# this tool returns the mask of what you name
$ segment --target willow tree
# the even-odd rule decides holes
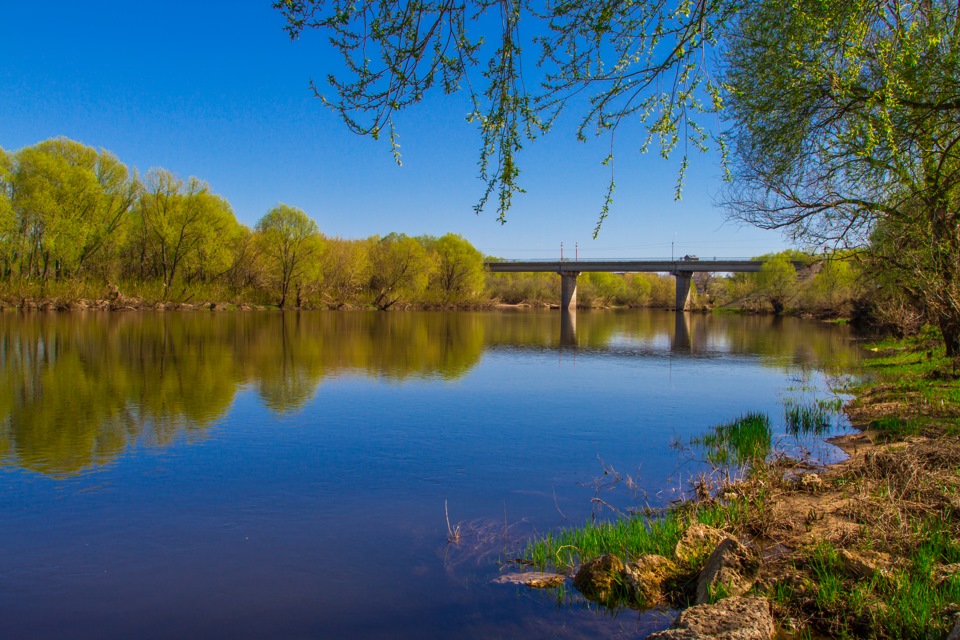
[[[317,224],[300,209],[283,204],[279,204],[264,215],[257,224],[255,230],[259,247],[266,260],[267,271],[274,287],[279,293],[278,305],[282,310],[285,306],[292,286],[295,290],[297,306],[301,306],[303,287],[319,278],[322,241]]]
[[[323,296],[327,304],[334,308],[341,308],[349,303],[356,303],[365,286],[369,283],[371,276],[368,243],[363,240],[350,240],[339,238],[327,238],[320,266],[322,274]]]
[[[212,192],[206,183],[193,177],[184,181],[165,169],[151,169],[135,209],[137,223],[129,251],[137,255],[140,277],[159,276],[162,280],[167,298],[171,293],[171,288],[177,280],[210,279],[213,273],[219,273],[229,268],[229,257],[219,254],[239,232],[239,225],[228,202]]]
[[[944,0],[763,0],[743,10],[727,53],[727,73],[736,161],[731,203],[736,217],[762,228],[786,230],[794,239],[812,244],[863,245],[878,237],[872,246],[879,269],[898,269],[915,290],[930,319],[940,326],[948,355],[960,354],[960,116],[960,17],[957,3]]]
[[[372,275],[369,286],[373,303],[378,308],[385,311],[403,299],[409,300],[421,295],[426,288],[435,265],[424,246],[416,239],[402,234],[392,233],[383,238],[371,237],[369,253]]]
[[[760,270],[755,277],[757,292],[768,300],[772,307],[775,314],[780,316],[788,302],[796,295],[798,275],[793,265],[783,254],[777,254],[763,263]]]
[[[14,154],[9,172],[13,208],[20,245],[17,250],[20,274],[29,277],[38,277],[43,280],[72,276],[83,270],[91,258],[106,246],[116,243],[117,231],[131,209],[137,195],[137,185],[125,165],[109,152],[95,149],[65,138],[56,138],[22,149]]]
[[[435,264],[429,287],[439,295],[442,302],[446,304],[465,301],[479,297],[485,290],[485,275],[483,254],[460,234],[448,233],[439,238],[422,236],[419,240],[433,256]]]
[[[472,108],[468,116],[480,132],[479,173],[486,186],[475,210],[479,213],[493,196],[499,221],[504,222],[514,194],[521,191],[519,153],[524,143],[542,135],[568,106],[582,110],[576,136],[582,140],[593,133],[609,135],[611,153],[603,160],[612,170],[609,187],[601,208],[597,231],[608,212],[614,187],[613,140],[621,123],[637,123],[645,130],[648,144],[655,141],[665,157],[679,146],[682,151],[680,185],[689,149],[705,149],[711,137],[701,114],[715,109],[720,103],[720,88],[710,74],[711,51],[743,0],[655,0],[647,2],[611,2],[607,0],[548,1],[542,5],[520,0],[401,0],[392,4],[370,0],[276,0],[273,6],[284,15],[291,39],[313,30],[325,34],[344,61],[341,70],[326,75],[329,99],[318,84],[311,82],[313,93],[336,111],[352,132],[375,137],[388,133],[395,154],[398,150],[394,114],[421,101],[430,90],[468,93]]]

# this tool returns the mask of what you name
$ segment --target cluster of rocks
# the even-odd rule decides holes
[[[673,559],[648,553],[625,563],[617,556],[608,554],[584,563],[574,576],[573,585],[587,598],[610,607],[623,605],[639,608],[648,608],[669,603],[675,599],[692,600],[695,605],[682,612],[670,629],[649,636],[659,640],[770,640],[776,631],[769,603],[765,598],[746,596],[760,575],[761,561],[758,553],[722,531],[702,524],[694,524],[685,531],[674,551]],[[514,574],[514,577],[503,577],[498,581],[540,586],[556,586],[563,575],[551,581],[545,578],[551,574]],[[521,576],[536,576],[528,583]]]

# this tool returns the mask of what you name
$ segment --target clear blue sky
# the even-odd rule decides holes
[[[398,118],[404,167],[396,167],[387,142],[354,136],[307,90],[310,78],[323,79],[338,59],[316,33],[292,43],[282,30],[283,20],[267,0],[224,2],[65,2],[7,3],[0,26],[0,146],[10,151],[59,135],[109,150],[142,174],[152,167],[163,167],[183,177],[196,175],[230,201],[240,222],[251,225],[278,201],[302,208],[317,221],[324,234],[354,238],[397,231],[413,235],[459,232],[485,253],[510,258],[549,258],[579,242],[581,257],[668,257],[675,238],[677,255],[750,256],[784,248],[780,234],[729,224],[712,200],[722,183],[715,158],[694,156],[682,202],[672,199],[678,161],[636,153],[637,141],[623,135],[618,143],[616,201],[598,240],[591,239],[609,173],[600,165],[606,141],[575,142],[572,117],[523,151],[521,180],[528,193],[517,196],[506,225],[497,224],[493,211],[476,216],[472,210],[484,187],[477,177],[478,138],[474,126],[465,122],[466,104],[462,98],[437,95]]]

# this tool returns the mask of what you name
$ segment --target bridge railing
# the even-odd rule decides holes
[[[681,257],[608,258],[589,258],[581,257],[576,259],[565,257],[563,259],[551,258],[513,259],[489,258],[484,262],[493,263],[555,263],[559,262],[570,263],[580,262],[601,263],[646,262],[656,263],[671,262],[725,262],[760,261],[755,257],[722,257],[713,256],[709,257],[699,257],[694,260],[686,260]]]

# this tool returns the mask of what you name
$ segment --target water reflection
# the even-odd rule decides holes
[[[570,309],[564,308],[560,310],[561,320],[561,333],[560,342],[563,347],[577,347],[576,326],[576,319],[577,321],[576,309]]]
[[[418,378],[460,379],[479,363],[485,351],[505,348],[545,350],[575,347],[578,351],[616,357],[708,357],[712,354],[746,354],[776,368],[827,360],[845,367],[858,358],[845,329],[792,319],[712,316],[649,311],[564,314],[548,313],[325,313],[121,314],[0,316],[0,461],[54,476],[74,474],[117,458],[133,443],[163,445],[175,440],[203,438],[209,427],[228,412],[240,387],[254,388],[267,408],[278,413],[298,411],[314,396],[324,379],[347,374],[396,381]]]
[[[674,313],[675,321],[674,335],[671,344],[671,351],[676,353],[685,352],[692,352],[692,346],[690,334],[690,314],[685,312]]]

